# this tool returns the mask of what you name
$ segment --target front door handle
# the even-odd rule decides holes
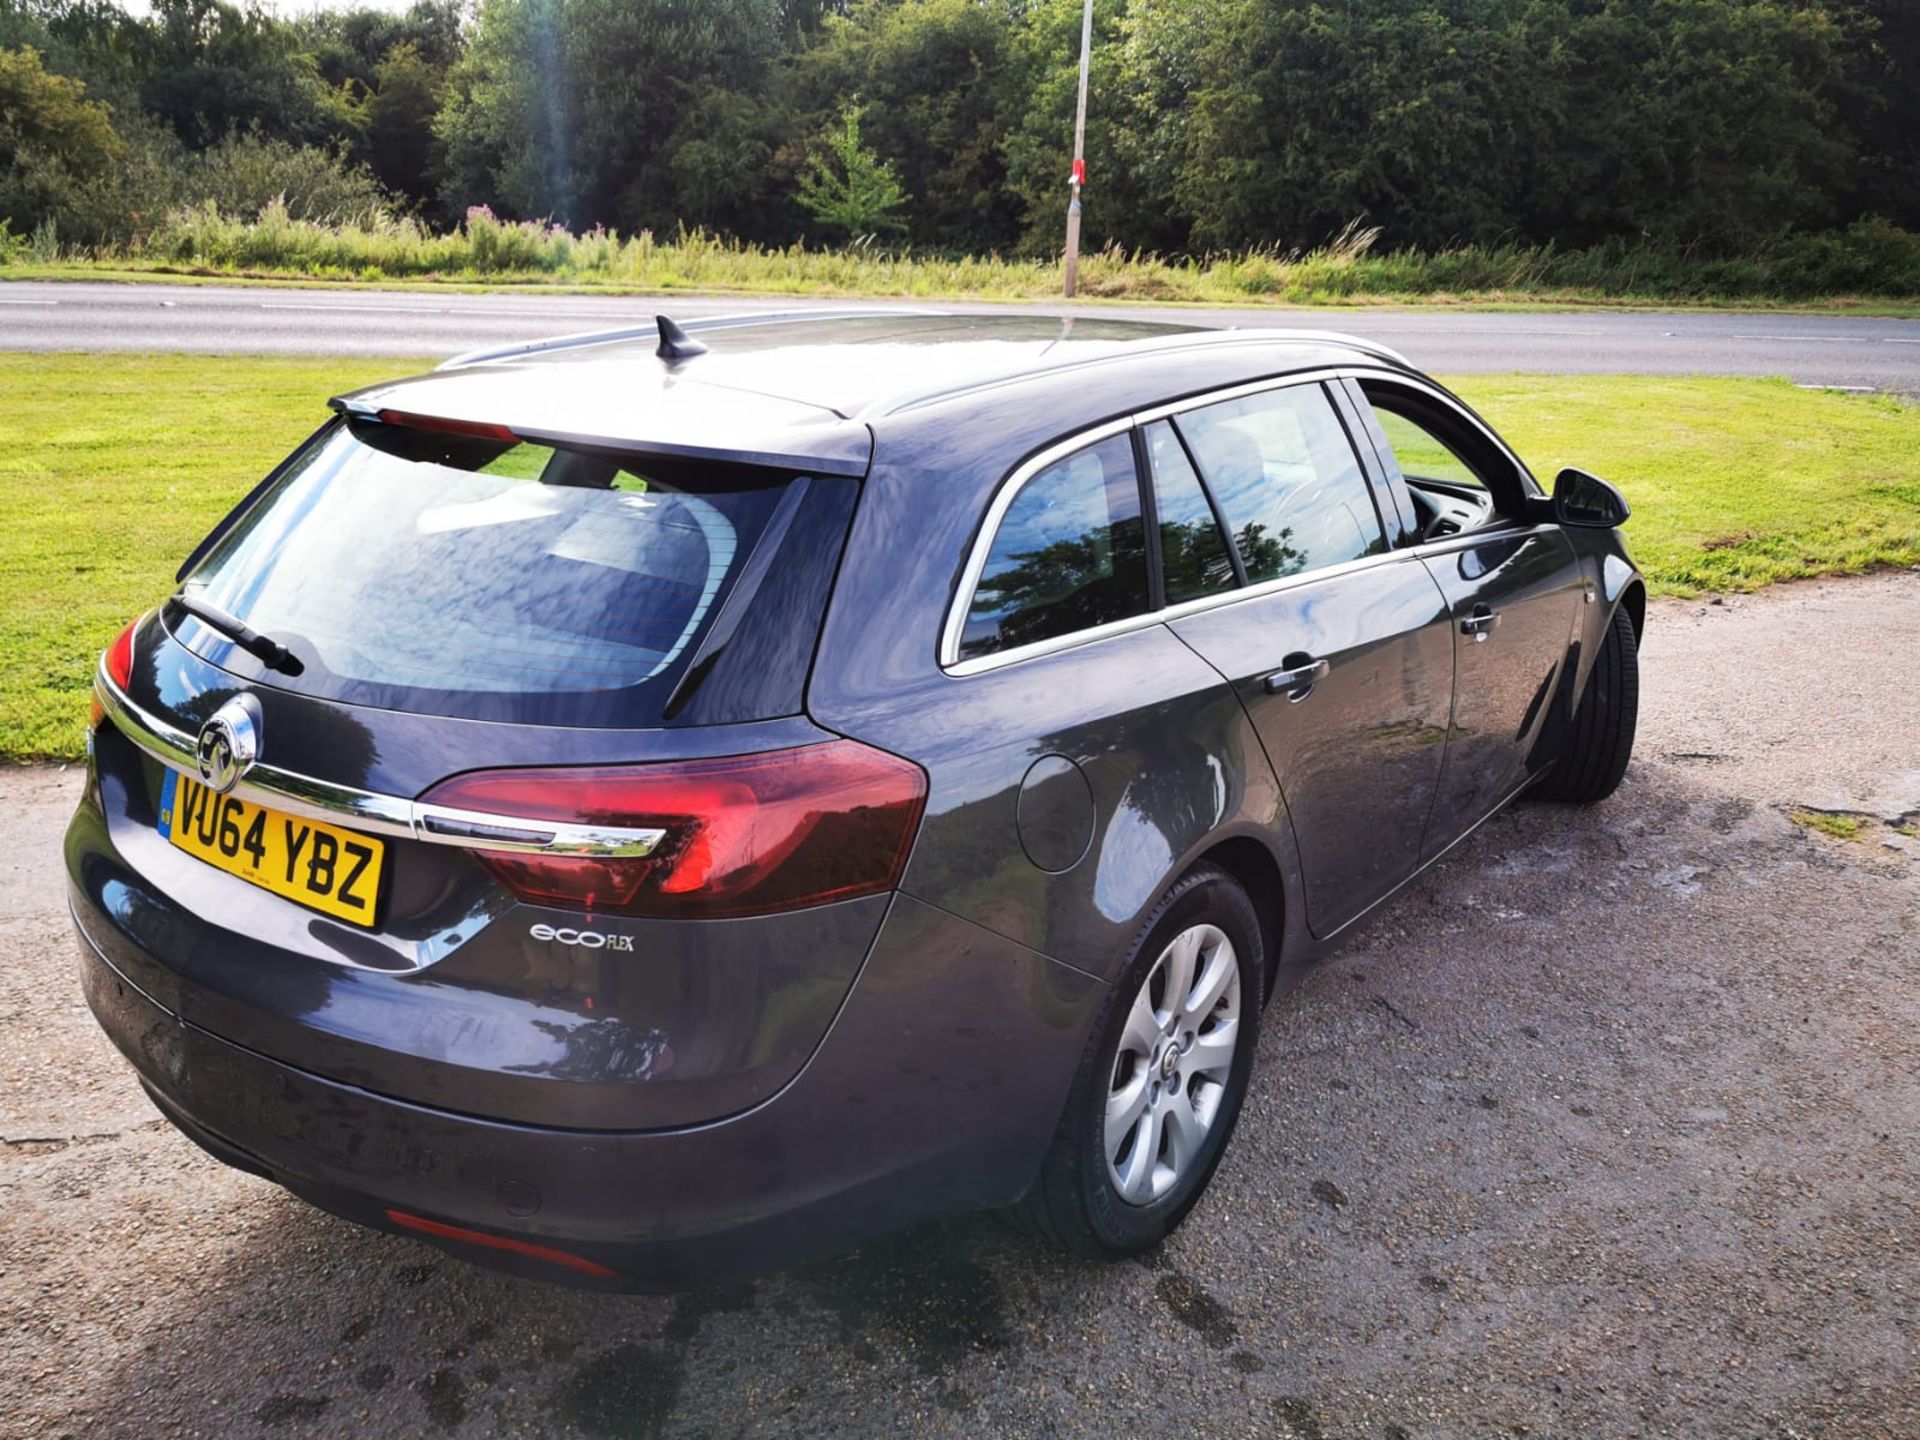
[[[1289,656],[1290,667],[1267,674],[1263,679],[1264,688],[1268,694],[1287,692],[1290,702],[1297,703],[1307,698],[1317,683],[1330,673],[1330,663],[1325,659],[1311,659],[1305,656]]]
[[[1499,615],[1483,604],[1475,606],[1470,614],[1459,621],[1459,628],[1461,633],[1472,637],[1476,643],[1483,643],[1499,622]]]

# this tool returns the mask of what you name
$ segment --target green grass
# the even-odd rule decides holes
[[[1783,380],[1738,378],[1454,376],[1452,382],[1549,486],[1560,467],[1575,464],[1615,482],[1635,512],[1624,531],[1632,554],[1658,595],[1751,590],[1778,580],[1920,562],[1920,408],[1895,398],[1802,390]]]
[[[0,488],[8,511],[0,532],[0,756],[66,758],[77,754],[97,654],[126,621],[170,593],[172,572],[217,518],[327,416],[325,401],[332,394],[430,365],[428,361],[0,354]]]
[[[1806,810],[1795,810],[1790,817],[1794,823],[1832,838],[1847,841],[1857,840],[1861,835],[1862,823],[1859,818],[1848,815]]]
[[[9,512],[0,531],[0,755],[13,760],[77,755],[95,657],[123,623],[170,592],[173,569],[218,517],[324,417],[326,396],[428,366],[428,361],[0,353],[0,487]],[[1920,562],[1920,409],[1882,398],[1802,391],[1778,380],[1506,376],[1454,377],[1453,382],[1547,479],[1562,464],[1578,463],[1619,483],[1635,509],[1626,537],[1657,594],[1750,589],[1779,579]]]

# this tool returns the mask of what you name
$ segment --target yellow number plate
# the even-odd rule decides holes
[[[163,783],[157,828],[177,847],[222,870],[323,913],[369,928],[373,926],[386,847],[383,841],[320,822],[292,816],[209,790],[198,781],[169,770]]]

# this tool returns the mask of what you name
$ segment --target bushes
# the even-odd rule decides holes
[[[47,71],[36,48],[0,50],[0,217],[29,230],[58,220],[61,205],[68,196],[101,181],[124,150],[105,106],[85,97],[85,84]]]
[[[1842,232],[1793,236],[1781,244],[1773,283],[1788,294],[1893,294],[1920,295],[1920,236],[1877,217],[1859,220]]]
[[[390,210],[394,200],[365,167],[351,162],[340,152],[249,134],[233,136],[200,151],[190,151],[166,125],[137,111],[116,126],[106,106],[86,98],[82,83],[46,72],[35,49],[0,50],[0,218],[20,232],[58,234],[65,245],[93,251],[137,246],[157,220],[185,206],[253,220],[275,203],[291,219],[374,223]]]
[[[352,222],[383,215],[393,208],[393,198],[366,168],[346,160],[342,154],[313,146],[297,146],[281,141],[245,136],[224,141],[192,157],[180,182],[182,193],[177,203],[211,206],[222,214],[252,217],[278,201],[291,219]]]

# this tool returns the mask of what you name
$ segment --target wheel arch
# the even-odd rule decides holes
[[[1624,590],[1619,603],[1627,612],[1632,623],[1637,646],[1643,636],[1647,605],[1647,595],[1644,583],[1637,576]]]
[[[1211,864],[1227,873],[1244,890],[1259,920],[1264,966],[1262,1002],[1273,994],[1285,933],[1286,910],[1283,875],[1279,862],[1268,847],[1252,836],[1242,835],[1221,839],[1193,859],[1193,864]]]

